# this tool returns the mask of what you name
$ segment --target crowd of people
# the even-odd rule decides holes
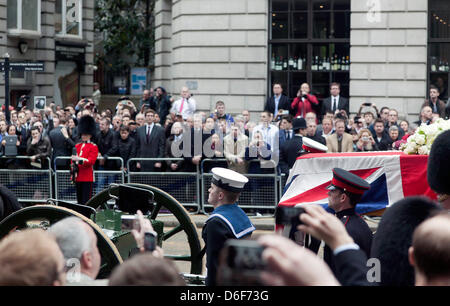
[[[273,86],[273,96],[269,97],[262,112],[257,120],[250,120],[250,111],[244,110],[238,114],[227,113],[225,101],[216,101],[213,112],[197,111],[196,102],[188,88],[183,87],[177,100],[168,95],[164,88],[145,90],[139,104],[135,105],[127,96],[119,99],[116,108],[99,111],[95,101],[85,97],[73,106],[69,105],[64,108],[51,104],[43,110],[32,110],[27,107],[26,97],[22,97],[18,107],[10,111],[10,125],[6,121],[4,109],[0,114],[0,153],[5,156],[17,155],[30,156],[29,160],[4,159],[0,161],[5,168],[47,167],[47,157],[51,160],[51,168],[68,168],[68,161],[55,158],[72,155],[75,144],[82,140],[77,125],[82,115],[91,115],[96,121],[96,130],[91,140],[98,146],[99,159],[95,169],[151,172],[155,171],[194,172],[199,168],[206,172],[215,166],[227,167],[241,173],[263,173],[277,171],[287,173],[295,161],[289,152],[293,144],[301,149],[301,137],[307,137],[327,146],[329,152],[375,151],[394,150],[421,124],[429,124],[446,115],[445,103],[437,99],[439,92],[433,85],[430,89],[430,99],[424,102],[418,120],[414,122],[399,119],[397,110],[386,107],[379,109],[372,103],[362,103],[357,113],[350,116],[348,99],[340,96],[340,83],[330,84],[330,96],[321,103],[311,94],[308,83],[302,84],[297,96],[292,100],[283,94],[282,85],[276,82]],[[131,158],[150,158],[154,160],[128,163]],[[110,157],[122,157],[123,165],[119,163]],[[179,160],[155,160],[162,158],[183,158]],[[16,136],[14,143],[6,141],[12,137]],[[210,160],[202,164],[205,159]]]

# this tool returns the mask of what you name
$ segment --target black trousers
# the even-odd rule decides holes
[[[76,182],[76,188],[77,200],[78,204],[86,204],[86,203],[93,195],[93,187],[94,183],[92,182]]]

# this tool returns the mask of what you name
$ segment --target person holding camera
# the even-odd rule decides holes
[[[246,214],[237,204],[240,194],[243,190],[245,185],[248,181],[248,178],[230,169],[220,168],[216,167],[211,170],[213,175],[211,185],[209,192],[208,203],[214,206],[214,210],[206,221],[202,231],[202,237],[205,242],[205,247],[202,252],[206,252],[206,265],[207,269],[206,286],[212,286],[216,285],[216,277],[220,252],[224,245],[227,239],[241,239],[250,237],[255,228]]]
[[[310,87],[308,83],[303,83],[300,89],[297,93],[297,96],[291,104],[291,108],[295,113],[295,117],[305,118],[306,114],[310,112],[314,112],[317,114],[316,110],[314,108],[319,106],[319,102],[315,96],[310,94]]]
[[[359,131],[359,135],[358,140],[356,144],[356,152],[377,151],[378,151],[378,147],[369,130],[364,128]]]

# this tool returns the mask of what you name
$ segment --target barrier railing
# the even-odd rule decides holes
[[[279,192],[280,184],[281,183],[278,175],[276,166],[273,164],[273,168],[266,168],[267,173],[263,174],[247,174],[242,174],[250,180],[245,186],[239,198],[239,206],[244,209],[262,209],[272,211],[274,211],[280,198],[281,193]],[[212,209],[212,205],[208,203],[208,190],[211,184],[213,174],[204,172],[206,163],[218,163],[222,161],[226,161],[226,159],[204,159],[201,164],[201,174],[202,180],[201,184],[202,200],[202,213],[208,213],[207,208]],[[251,163],[260,163],[260,160],[248,160],[249,168]],[[267,163],[274,161],[265,161]],[[273,171],[273,173],[269,173],[269,172]]]
[[[142,171],[142,166],[140,172],[132,171],[128,171],[128,183],[136,183],[152,185],[168,193],[181,203],[184,207],[192,207],[197,214],[200,210],[200,178],[198,166],[196,172],[170,172]],[[171,161],[181,161],[185,159],[181,158],[133,158],[128,161],[127,165],[127,169],[133,169],[130,164],[132,163],[154,162],[152,163]]]
[[[210,162],[217,163],[213,166],[226,166],[226,159],[204,159],[195,172],[161,172],[153,171],[149,172],[141,171],[123,171],[124,161],[119,157],[111,157],[107,160],[116,160],[120,162],[120,170],[109,171],[103,170],[94,170],[95,179],[94,186],[95,194],[105,189],[112,183],[133,183],[148,184],[166,191],[187,208],[193,208],[196,213],[201,212],[206,213],[213,207],[208,202],[208,191],[212,178],[209,167],[205,168]],[[38,169],[27,166],[28,162],[31,158],[27,156],[18,156],[16,157],[0,157],[0,183],[12,191],[17,197],[20,202],[31,203],[45,203],[48,198],[76,203],[76,193],[75,188],[70,179],[70,170],[57,168],[53,171],[50,166],[50,159],[47,157],[48,168]],[[245,209],[261,209],[273,211],[281,198],[287,177],[283,175],[278,175],[274,167],[273,173],[257,174],[243,174],[250,179],[244,190],[241,194],[239,202],[240,206]],[[128,160],[127,169],[134,169],[131,163],[142,162],[153,162],[180,161],[184,158],[136,158]],[[54,162],[64,160],[69,161],[71,157],[57,157]],[[11,169],[15,163],[23,169]],[[260,160],[253,160],[248,163],[256,163]]]
[[[57,200],[61,200],[76,203],[77,200],[75,187],[74,186],[70,179],[70,170],[59,170],[55,167],[55,194],[54,198]],[[116,183],[118,184],[125,183],[125,172],[121,170],[95,170],[94,173],[94,195],[107,188],[108,188],[109,184]],[[122,158],[118,157],[109,157],[108,160],[114,160],[120,162],[120,168],[118,169],[123,169],[124,162]],[[55,166],[58,160],[70,160],[72,157],[56,157],[55,160]],[[103,159],[102,157],[97,160]]]
[[[52,173],[50,159],[46,157],[46,165],[44,165],[37,160],[33,163],[35,167],[31,166],[31,157],[27,156],[22,156],[8,157],[2,156],[0,159],[0,183],[14,193],[20,202],[29,203],[45,203],[52,195]],[[36,166],[41,165],[41,168]]]

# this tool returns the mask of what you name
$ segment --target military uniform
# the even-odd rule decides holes
[[[232,204],[226,204],[216,207],[210,216],[206,221],[202,231],[202,237],[205,243],[206,253],[206,263],[207,271],[206,286],[212,286],[216,285],[216,277],[220,251],[223,247],[226,239],[239,239],[249,237],[255,229],[245,212],[239,207],[237,203]],[[248,179],[244,176],[234,171],[228,169],[216,167],[212,169],[213,177],[212,184],[229,191],[236,192],[241,192]]]

